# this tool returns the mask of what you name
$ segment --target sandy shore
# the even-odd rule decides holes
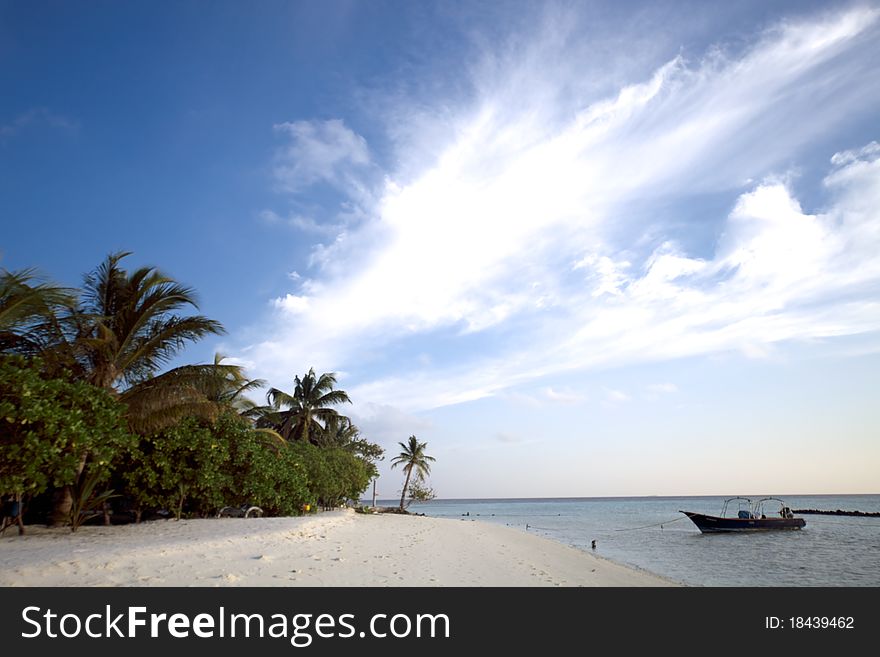
[[[224,519],[161,521],[114,527],[83,527],[76,533],[29,526],[27,535],[19,538],[13,529],[0,538],[0,586],[534,586],[666,586],[675,584],[652,574],[622,566],[564,545],[508,527],[486,523],[388,514],[368,515],[339,511],[302,518]]]

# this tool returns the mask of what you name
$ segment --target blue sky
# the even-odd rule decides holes
[[[390,449],[415,433],[437,458],[432,482],[443,497],[880,492],[878,369],[880,362],[880,68],[880,6],[875,3],[738,2],[414,3],[404,2],[122,3],[0,3],[0,267],[31,267],[70,285],[112,250],[132,250],[131,265],[154,264],[200,291],[202,312],[223,322],[229,335],[188,348],[185,361],[207,361],[219,350],[280,389],[307,370],[334,371],[355,402],[349,410],[367,436]],[[383,464],[379,493],[393,496],[401,478]]]

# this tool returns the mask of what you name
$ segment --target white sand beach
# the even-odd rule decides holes
[[[25,537],[9,530],[0,540],[0,586],[671,586],[675,583],[649,573],[624,566],[514,528],[480,522],[388,514],[364,515],[348,510],[297,518],[166,520],[114,527],[85,526],[72,535],[69,530],[29,526]]]

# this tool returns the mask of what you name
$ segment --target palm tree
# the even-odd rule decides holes
[[[207,402],[216,405],[219,412],[231,412],[237,414],[242,421],[247,423],[252,427],[252,431],[260,435],[266,444],[277,453],[280,446],[286,442],[274,429],[266,427],[254,427],[254,417],[260,417],[262,408],[243,394],[266,386],[266,381],[262,379],[247,379],[243,366],[224,364],[225,356],[217,353],[214,358],[213,366],[209,366],[210,371],[194,380],[194,385],[204,396]],[[196,368],[200,366],[184,366],[178,370]]]
[[[180,312],[188,307],[198,308],[194,290],[178,283],[153,267],[143,267],[129,273],[119,263],[131,253],[122,252],[109,255],[103,263],[84,278],[83,302],[77,309],[79,328],[75,340],[85,368],[87,381],[116,395],[127,406],[126,416],[133,431],[144,433],[161,430],[187,415],[215,417],[219,404],[207,394],[220,378],[243,378],[239,367],[220,364],[182,366],[158,375],[158,371],[172,360],[186,344],[212,334],[222,334],[224,330],[220,323],[200,315],[185,315]]]
[[[215,376],[207,378],[201,383],[202,392],[208,400],[219,404],[223,404],[240,415],[246,417],[253,409],[257,408],[257,404],[243,394],[265,387],[266,381],[262,379],[248,379],[243,366],[237,365],[224,364],[225,357],[219,353],[215,355],[212,369]]]
[[[402,449],[401,453],[391,461],[391,465],[392,469],[401,464],[406,473],[406,477],[402,492],[400,503],[400,509],[403,510],[407,491],[409,486],[411,476],[414,469],[419,475],[424,476],[430,474],[430,462],[435,461],[435,458],[426,454],[425,451],[427,443],[421,443],[417,440],[416,436],[412,435],[406,444],[402,442],[399,443]]]
[[[122,252],[109,255],[92,273],[85,276],[81,303],[71,311],[66,339],[61,338],[66,350],[72,352],[81,366],[82,377],[91,384],[108,390],[126,406],[126,415],[130,428],[139,434],[157,431],[173,424],[185,416],[214,417],[220,405],[208,398],[204,390],[224,372],[234,377],[238,375],[223,364],[185,366],[157,375],[187,343],[209,335],[224,333],[220,323],[200,315],[187,315],[182,312],[188,307],[198,308],[194,290],[178,283],[153,267],[143,267],[129,273],[119,265],[129,253]],[[55,522],[62,521],[70,507],[72,489],[68,485],[57,500],[53,514]],[[88,453],[80,455],[80,476],[88,459]]]
[[[317,443],[323,447],[338,447],[349,449],[360,439],[360,430],[348,417],[337,415],[329,418],[325,421],[325,425],[317,437]]]
[[[348,417],[338,415],[328,419],[323,430],[319,435],[317,444],[322,447],[335,447],[343,449],[353,454],[365,462],[374,476],[379,476],[375,465],[375,461],[384,460],[384,449],[377,444],[371,442],[361,435],[360,430]]]
[[[0,352],[15,352],[27,355],[37,355],[57,340],[57,335],[53,340],[53,334],[60,330],[58,319],[61,309],[72,305],[73,301],[72,291],[40,280],[32,268],[18,272],[0,271]]]
[[[181,285],[153,267],[142,267],[130,273],[120,267],[120,261],[131,253],[123,252],[109,255],[99,267],[85,278],[82,312],[94,318],[91,334],[82,340],[90,367],[90,383],[113,391],[119,385],[133,386],[154,376],[159,369],[168,364],[187,342],[197,340],[211,334],[220,334],[224,332],[220,323],[200,315],[182,316],[178,313],[188,306],[198,308],[194,290]]]
[[[328,421],[341,416],[331,407],[345,402],[351,403],[348,394],[341,390],[335,390],[336,380],[334,373],[325,373],[317,377],[313,368],[302,378],[295,376],[295,387],[292,395],[272,387],[267,394],[268,408],[264,407],[260,424],[271,424],[285,440],[309,440],[317,444]]]

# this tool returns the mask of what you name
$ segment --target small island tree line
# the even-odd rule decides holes
[[[248,378],[243,368],[216,356],[213,363],[167,368],[188,343],[225,332],[220,323],[199,314],[195,292],[151,266],[129,271],[122,266],[129,253],[114,253],[86,276],[81,289],[64,288],[42,280],[33,270],[11,272],[0,269],[0,495],[13,506],[20,523],[22,503],[31,518],[76,529],[83,521],[100,514],[109,523],[111,509],[136,521],[159,512],[176,517],[214,515],[221,506],[253,504],[269,515],[296,515],[312,508],[337,506],[360,497],[377,473],[376,462],[383,458],[383,448],[367,440],[338,407],[351,401],[332,373],[316,374],[313,369],[294,379],[291,391],[269,388],[264,405],[253,402],[247,393],[266,387],[266,381]],[[428,499],[434,495],[424,482],[433,458],[425,455],[425,445],[412,436],[393,464],[401,464],[406,475],[400,507],[402,511],[408,487],[413,499]]]

